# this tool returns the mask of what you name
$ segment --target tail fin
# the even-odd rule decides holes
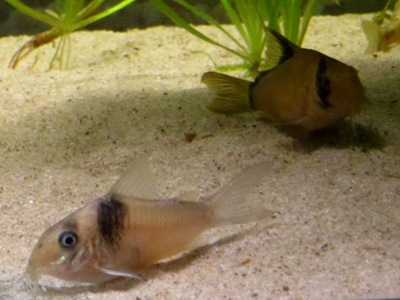
[[[253,202],[252,199],[246,199],[246,197],[260,182],[266,173],[271,167],[271,162],[263,162],[247,169],[227,185],[211,197],[209,205],[213,209],[216,226],[231,224],[240,224],[264,219],[272,215],[273,212],[263,209],[257,202]]]
[[[218,73],[214,72],[208,72],[203,75],[201,81],[207,85],[207,87],[215,93],[215,97],[208,106],[209,109],[218,113],[231,114],[246,112],[251,111],[249,95],[249,89],[251,82],[246,80],[241,79]]]

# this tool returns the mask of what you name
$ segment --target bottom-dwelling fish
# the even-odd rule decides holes
[[[204,231],[217,226],[257,221],[272,214],[268,211],[246,199],[246,194],[258,184],[268,169],[268,163],[261,163],[250,168],[211,197],[201,202],[190,202],[177,198],[165,200],[156,200],[156,188],[146,160],[137,160],[124,176],[118,180],[109,193],[79,209],[45,231],[40,238],[31,255],[25,276],[30,284],[36,286],[41,275],[47,275],[66,280],[97,283],[120,277],[137,277],[135,272],[152,265],[161,260],[175,255],[187,250],[189,245]]]
[[[275,31],[266,27],[267,41],[266,59],[277,66],[273,69],[262,72],[254,82],[249,81],[213,72],[207,72],[202,77],[202,81],[215,93],[215,97],[208,107],[215,112],[228,114],[244,112],[255,110],[262,112],[267,118],[279,125],[296,125],[309,131],[318,129],[332,125],[352,114],[358,112],[366,99],[363,87],[354,68],[314,50],[300,48]]]

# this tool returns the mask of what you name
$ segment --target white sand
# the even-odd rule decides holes
[[[237,62],[236,58],[202,42],[179,29],[162,27],[124,33],[100,32],[81,32],[73,34],[70,67],[68,71],[44,71],[55,48],[47,46],[31,54],[16,71],[5,68],[11,56],[28,37],[4,38],[0,40],[0,86],[1,94],[0,117],[0,207],[1,211],[0,260],[0,299],[31,299],[33,294],[12,284],[24,271],[31,251],[41,233],[48,227],[84,204],[104,194],[135,157],[145,154],[151,157],[151,167],[160,182],[160,197],[176,196],[188,191],[199,197],[211,194],[245,168],[260,161],[275,160],[265,182],[253,196],[278,215],[273,226],[260,223],[254,230],[192,253],[179,260],[155,267],[142,274],[144,281],[121,280],[97,287],[65,288],[59,292],[47,291],[47,299],[333,299],[400,296],[400,88],[400,47],[375,56],[363,54],[366,42],[361,30],[359,16],[314,18],[304,45],[318,50],[357,67],[371,104],[338,134],[324,134],[305,141],[300,141],[251,115],[228,117],[210,112],[205,107],[209,94],[199,80],[202,73],[215,68],[208,57],[195,51],[205,51],[221,64]],[[236,226],[213,231],[214,240],[240,231]],[[193,142],[185,141],[185,133],[196,133]],[[214,29],[200,27],[216,37]],[[36,58],[34,69],[28,68]],[[349,135],[352,124],[356,130]]]

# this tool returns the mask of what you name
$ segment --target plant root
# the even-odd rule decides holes
[[[30,54],[34,50],[40,47],[53,41],[59,37],[64,34],[57,28],[53,28],[53,29],[46,31],[36,35],[32,38],[16,51],[12,57],[8,66],[10,68],[15,69],[20,61]]]

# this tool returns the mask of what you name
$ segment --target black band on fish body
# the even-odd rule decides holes
[[[327,64],[326,59],[322,57],[319,61],[315,79],[316,88],[319,99],[319,104],[321,108],[326,109],[332,106],[328,99],[328,98],[330,94],[330,81],[328,75],[326,74],[327,70]]]
[[[101,236],[109,246],[117,247],[121,238],[122,231],[124,227],[124,223],[127,212],[126,206],[120,201],[111,195],[112,196],[107,196],[101,199],[98,204],[97,217],[97,223],[99,230]]]

